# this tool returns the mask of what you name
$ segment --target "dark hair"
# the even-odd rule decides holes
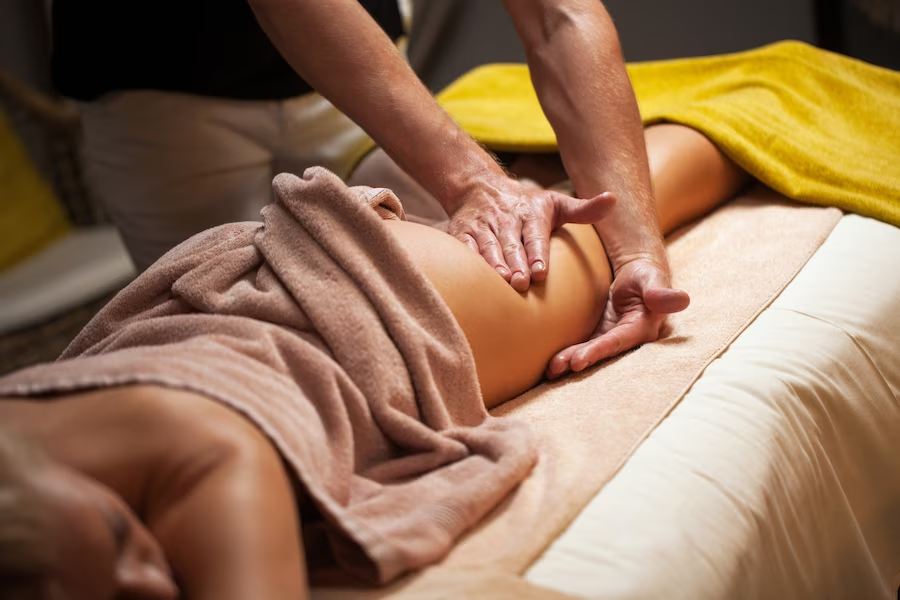
[[[52,555],[52,550],[35,490],[29,483],[26,476],[28,470],[39,466],[40,458],[36,450],[19,438],[0,429],[0,596],[5,600],[37,600],[46,597],[47,577]]]

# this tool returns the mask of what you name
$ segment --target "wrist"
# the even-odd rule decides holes
[[[654,223],[631,221],[627,223],[615,223],[609,219],[605,219],[594,226],[603,243],[606,252],[614,272],[619,271],[624,265],[641,260],[651,262],[668,274],[670,271],[667,251],[662,237]]]
[[[475,196],[496,196],[508,181],[509,177],[491,156],[476,143],[477,151],[462,157],[452,165],[444,165],[440,188],[432,191],[447,213],[451,216],[465,204],[468,198]]]

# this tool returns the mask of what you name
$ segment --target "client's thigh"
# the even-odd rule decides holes
[[[545,282],[532,284],[528,292],[519,295],[482,258],[456,239],[438,230],[409,222],[385,221],[402,245],[422,269],[448,305],[465,334],[473,352],[485,402],[490,407],[522,392],[539,382],[552,355],[568,346],[585,340],[594,330],[606,301],[611,276],[605,253],[592,225],[567,225],[552,235],[549,274]]]

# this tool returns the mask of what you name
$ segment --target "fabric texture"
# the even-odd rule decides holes
[[[39,251],[68,232],[71,226],[64,210],[52,190],[41,176],[2,110],[0,110],[0,272]]]
[[[301,178],[282,173],[274,181],[277,202],[263,210],[263,222],[224,225],[194,237],[167,254],[119,294],[90,322],[56,363],[28,368],[0,380],[0,396],[40,395],[135,383],[150,383],[198,392],[228,405],[247,416],[272,440],[322,517],[304,522],[312,580],[331,578],[343,571],[372,582],[385,582],[442,558],[459,536],[497,505],[530,471],[537,456],[528,429],[520,421],[490,417],[482,403],[471,351],[451,312],[367,203],[386,217],[403,216],[395,195],[384,189],[347,188],[333,173],[314,167]]]
[[[793,200],[833,206],[900,226],[900,87],[900,74],[793,40],[729,55],[632,64],[628,68],[645,125],[661,122],[680,123],[703,132],[737,164],[759,180]],[[438,95],[439,101],[467,132],[495,151],[556,151],[556,138],[541,109],[525,65],[489,65],[469,72]]]
[[[838,209],[797,204],[760,186],[670,237],[669,252],[675,285],[689,292],[692,300],[689,309],[671,316],[665,337],[581,373],[541,385],[490,411],[496,416],[514,416],[528,424],[537,439],[540,457],[535,470],[504,504],[461,541],[435,569],[471,569],[480,582],[471,581],[472,597],[492,597],[503,592],[484,573],[495,571],[512,574],[523,573],[613,477],[707,368],[786,286],[827,237],[842,215]],[[365,595],[358,593],[357,598],[401,598],[411,584],[397,585]],[[341,598],[324,589],[316,591],[315,600]],[[441,596],[438,587],[419,595],[423,598]]]
[[[896,435],[900,428],[900,320],[893,317],[900,302],[900,228],[848,213],[780,296],[712,363],[668,417],[644,441],[621,470],[529,570],[527,580],[583,597],[624,600],[654,598],[665,581],[666,597],[674,600],[865,599],[896,600],[900,576],[900,457]]]

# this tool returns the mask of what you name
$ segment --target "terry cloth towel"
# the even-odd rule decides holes
[[[483,405],[470,348],[447,306],[382,223],[376,211],[393,219],[403,215],[395,196],[387,190],[346,187],[337,176],[321,168],[311,168],[300,178],[283,173],[274,179],[275,203],[263,209],[263,222],[229,224],[203,232],[173,249],[120,293],[85,328],[56,363],[29,368],[0,379],[0,396],[34,396],[137,383],[151,383],[202,393],[243,413],[269,436],[325,519],[303,527],[306,534],[325,543],[307,549],[312,580],[331,579],[341,572],[382,583],[442,558],[457,538],[497,504],[529,473],[537,457],[529,429],[517,420],[489,417]]]
[[[736,54],[633,64],[628,67],[645,125],[661,122],[681,123],[701,131],[748,173],[793,200],[836,207],[900,226],[900,74],[799,42],[788,41]],[[548,152],[557,150],[555,136],[540,107],[526,65],[497,64],[481,67],[466,74],[439,94],[439,101],[467,132],[493,150]]]
[[[841,217],[840,210],[790,202],[766,188],[757,185],[732,202],[670,236],[668,247],[675,285],[691,294],[691,307],[669,317],[670,335],[590,369],[536,387],[490,411],[495,415],[513,416],[527,422],[538,441],[540,460],[528,479],[496,510],[469,532],[439,564],[382,589],[361,593],[357,590],[315,589],[314,600],[374,599],[489,598],[555,597],[552,592],[532,586],[514,587],[514,576],[525,571],[607,483],[679,401],[708,366],[775,299],[827,237]],[[449,594],[445,582],[455,577],[460,581]],[[690,502],[691,498],[677,498],[675,502]]]

